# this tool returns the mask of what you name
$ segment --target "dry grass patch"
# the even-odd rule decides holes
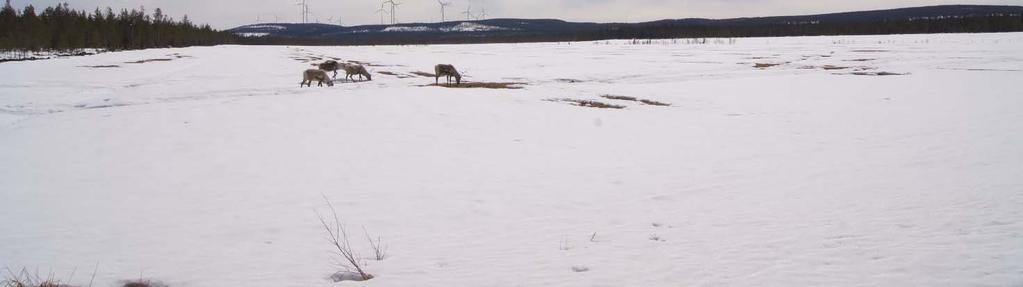
[[[659,106],[671,106],[671,104],[651,100],[635,98],[635,97],[624,96],[612,95],[601,95],[601,97],[606,99],[617,100],[637,102],[648,105]]]
[[[566,98],[562,99],[550,99],[547,101],[558,102],[564,102],[569,103],[576,106],[585,107],[604,109],[625,109],[626,106],[610,104],[605,103],[597,101],[587,100],[571,99]]]
[[[91,66],[80,66],[78,67],[89,68],[97,69],[102,68],[119,68],[122,66],[116,65],[93,65]]]
[[[566,78],[558,78],[560,79],[555,79],[556,82],[567,83],[579,83],[584,82],[584,81],[576,79]]]
[[[647,105],[660,106],[671,106],[672,104],[660,102],[649,100],[644,99],[640,99],[639,102],[640,102]]]
[[[905,73],[900,73],[886,72],[883,71],[879,72],[855,72],[851,73],[852,75],[865,76],[893,76],[908,75]]]
[[[159,281],[145,280],[139,280],[135,281],[127,281],[121,286],[124,287],[167,287],[169,286]]]
[[[397,73],[389,71],[379,71],[375,73],[391,76],[392,76],[403,79],[406,78],[412,78],[413,76],[402,74]]]
[[[432,73],[417,71],[413,72],[411,72],[411,74],[424,77],[436,77],[436,75]]]
[[[821,67],[821,68],[825,70],[840,70],[849,69],[850,67],[837,66],[831,65],[825,65]]]
[[[617,100],[632,101],[637,102],[638,100],[637,98],[633,97],[624,96],[612,95],[602,95],[601,97],[608,99]]]
[[[130,64],[142,64],[152,62],[162,62],[171,61],[174,59],[162,58],[157,58],[155,59],[148,59],[136,61],[129,62],[125,62],[125,63]]]
[[[490,89],[523,89],[522,85],[526,85],[524,83],[510,82],[464,82],[460,84],[431,84],[426,86],[436,87],[455,88],[464,88],[471,89],[475,88]]]

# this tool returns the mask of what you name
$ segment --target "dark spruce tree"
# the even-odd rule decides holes
[[[125,9],[116,14],[109,7],[104,11],[98,8],[91,13],[72,9],[69,4],[63,3],[43,9],[40,13],[32,4],[25,7],[20,12],[10,4],[11,0],[6,0],[0,12],[0,52],[5,56],[0,59],[21,59],[30,58],[30,52],[46,51],[67,54],[81,53],[86,49],[94,49],[111,51],[171,47],[202,46],[235,43],[237,38],[232,34],[215,30],[209,26],[192,24],[186,17],[179,22],[166,15],[161,9],[155,9],[152,15],[147,14],[144,8],[129,10]]]

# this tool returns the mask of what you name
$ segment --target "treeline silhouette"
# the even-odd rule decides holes
[[[750,18],[723,20],[690,19],[670,20],[631,24],[627,23],[596,24],[543,22],[541,29],[515,27],[513,23],[528,22],[537,20],[503,19],[472,21],[483,24],[516,28],[511,30],[454,33],[432,31],[395,33],[377,32],[352,33],[347,31],[382,29],[383,26],[339,27],[340,31],[317,35],[274,35],[263,37],[240,38],[238,43],[258,45],[388,45],[498,43],[585,41],[616,39],[658,39],[805,36],[911,34],[936,33],[963,33],[1014,32],[1023,31],[1023,15],[1018,7],[991,7],[995,11],[1001,8],[1010,12],[979,13],[945,16],[914,16],[911,12],[942,7],[893,10],[884,17],[867,17],[876,12],[839,14],[819,16]],[[932,13],[941,15],[940,11]],[[421,24],[428,26],[438,24]]]
[[[98,8],[92,13],[71,9],[67,3],[45,8],[40,12],[30,4],[19,11],[10,5],[10,0],[6,0],[5,4],[0,12],[0,52],[25,54],[31,51],[44,51],[68,53],[75,53],[88,49],[111,50],[124,50],[221,44],[234,42],[235,35],[215,30],[208,25],[198,25],[191,22],[186,16],[179,21],[167,16],[157,7],[150,16],[143,8],[130,10],[124,9],[116,14],[110,7],[103,11]]]

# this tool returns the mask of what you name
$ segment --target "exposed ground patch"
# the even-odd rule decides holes
[[[376,73],[384,75],[393,76],[397,77],[398,78],[410,78],[414,77],[414,76],[403,74],[401,74],[389,71],[377,71]]]
[[[435,74],[426,72],[417,71],[409,73],[411,74],[424,77],[436,77]]]
[[[581,83],[585,81],[581,80],[568,78],[558,78],[560,79],[555,79],[554,81],[562,83]]]
[[[371,62],[367,62],[354,60],[349,60],[346,62],[356,64],[368,67],[401,67],[404,65],[390,65],[376,64]]]
[[[811,70],[815,69],[832,70],[842,70],[851,69],[852,67],[839,66],[831,65],[825,65],[823,66],[805,66],[800,68],[803,69],[809,69]]]
[[[781,65],[782,64],[776,63],[755,63],[754,66],[755,68],[764,69],[765,69]]]
[[[103,68],[119,68],[122,66],[116,65],[94,65],[90,66],[80,66],[78,67],[87,68],[92,68],[96,69]]]
[[[141,64],[153,62],[162,62],[171,61],[174,59],[164,58],[156,58],[154,59],[146,59],[137,61],[125,62],[127,64]]]
[[[602,98],[614,100],[629,101],[642,103],[647,105],[660,106],[670,106],[673,104],[660,102],[644,99],[626,96],[612,95],[601,95]]]
[[[892,76],[909,75],[906,73],[897,73],[881,71],[879,72],[856,72],[850,73],[851,75],[866,76]]]
[[[507,82],[464,82],[460,84],[434,84],[424,85],[427,87],[433,87],[456,88],[472,88],[495,89],[522,89],[524,84],[525,83]]]
[[[604,109],[625,109],[627,106],[619,105],[609,104],[597,101],[564,98],[562,99],[549,99],[546,101],[557,102],[563,102],[582,107],[586,107]]]

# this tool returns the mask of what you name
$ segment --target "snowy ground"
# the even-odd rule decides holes
[[[73,281],[85,285],[97,263],[96,287],[140,277],[186,286],[1023,286],[1023,34],[987,34],[747,39],[690,44],[661,41],[645,46],[623,42],[381,47],[222,47],[150,50],[0,65],[0,267],[66,274],[77,268]],[[388,258],[364,263],[377,278],[366,282],[331,283],[326,278],[336,270],[315,212],[325,210],[324,195],[335,204],[353,233],[354,248],[368,258],[370,252],[361,227],[385,241]],[[297,88],[310,57],[369,62],[374,82],[341,83],[331,88]],[[422,86],[434,81],[411,72],[429,72],[436,63],[455,63],[474,82],[520,82],[522,89],[455,89]],[[595,100],[627,107],[620,110],[582,107],[551,99]],[[607,93],[673,104],[667,107],[600,98]]]

